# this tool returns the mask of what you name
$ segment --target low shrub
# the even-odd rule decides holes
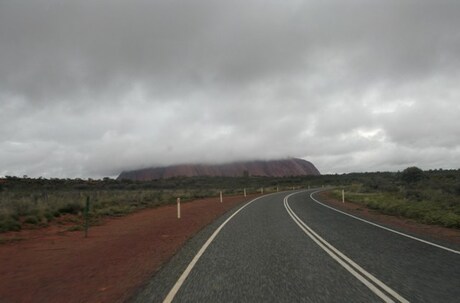
[[[460,228],[460,215],[452,213],[448,213],[441,218],[441,224],[446,227],[455,228]]]
[[[136,207],[128,205],[116,205],[112,206],[95,210],[95,214],[98,216],[122,216],[131,213],[137,209]]]
[[[48,222],[53,220],[55,216],[54,216],[53,212],[49,211],[45,211],[43,215],[44,219],[45,217]]]
[[[411,190],[406,190],[405,195],[406,198],[410,200],[417,201],[421,201],[423,197],[422,196],[421,192],[416,190],[410,189]]]
[[[77,214],[82,211],[83,208],[81,204],[79,203],[71,202],[73,203],[69,203],[64,206],[59,208],[58,211],[61,214],[66,214],[64,213],[73,214]]]
[[[426,194],[413,189],[404,191],[403,197],[398,193],[364,193],[346,192],[346,200],[356,203],[364,205],[371,209],[379,211],[385,214],[392,215],[402,216],[413,219],[422,223],[437,225],[454,228],[460,228],[460,208],[458,203],[454,201],[445,201],[439,197],[440,191],[426,191]],[[334,198],[341,199],[341,190],[334,190],[331,193]],[[431,198],[431,200],[426,200],[426,198]]]
[[[35,225],[39,224],[40,220],[41,221],[37,216],[33,215],[31,215],[27,216],[24,220],[24,223],[29,224]]]
[[[21,230],[21,226],[20,222],[11,217],[9,218],[4,218],[1,220],[0,221],[0,232],[17,231]]]

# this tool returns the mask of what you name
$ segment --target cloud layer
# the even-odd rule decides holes
[[[460,150],[460,4],[456,1],[194,1],[2,1],[0,7],[0,175],[21,175],[53,177],[92,177],[113,176],[126,169],[191,162],[215,162],[295,156],[311,160],[322,173],[385,170],[399,170],[411,165],[427,168],[457,168]]]

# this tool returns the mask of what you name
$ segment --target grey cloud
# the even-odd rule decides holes
[[[267,79],[309,70],[312,65],[328,65],[328,57],[317,57],[317,53],[328,54],[335,60],[342,57],[346,63],[342,67],[353,72],[351,79],[358,73],[363,77],[404,77],[409,74],[425,74],[440,66],[459,66],[456,54],[460,41],[456,28],[460,25],[458,19],[459,6],[442,0],[440,4],[390,1],[383,4],[379,1],[364,4],[360,1],[352,3],[330,2],[326,5],[307,2],[302,7],[271,1],[219,3],[212,1],[153,1],[79,2],[36,1],[3,4],[1,19],[2,58],[1,56],[3,90],[24,94],[31,99],[66,97],[70,94],[124,90],[133,83],[142,82],[153,91],[175,91],[199,89],[207,85],[246,85]]]
[[[460,55],[460,4],[456,1],[258,1],[81,1],[4,1],[0,2],[0,164],[0,175],[19,174],[54,176],[112,176],[124,169],[189,162],[215,162],[246,159],[297,156],[312,160],[323,172],[344,172],[358,170],[396,170],[413,163],[426,168],[456,166],[455,157],[460,156],[459,139]]]
[[[460,115],[460,110],[452,108],[450,104],[432,102],[429,104],[415,104],[393,115],[387,119],[386,131],[392,141],[402,145],[421,148],[429,146],[439,146],[455,148],[460,146],[460,122],[457,117]]]

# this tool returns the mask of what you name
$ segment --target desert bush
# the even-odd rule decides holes
[[[411,189],[409,189],[405,191],[405,198],[409,200],[416,201],[421,201],[423,199],[422,194],[420,191]]]
[[[81,212],[83,208],[83,207],[80,203],[72,202],[73,203],[69,203],[57,209],[60,214],[66,214],[64,213],[73,214],[77,214]]]
[[[19,221],[11,217],[7,218],[0,218],[0,232],[17,231],[21,230],[21,225]]]
[[[128,205],[115,205],[106,208],[102,208],[95,211],[94,214],[98,216],[120,216],[125,215],[131,213],[136,210],[136,208]]]
[[[186,201],[208,197],[218,197],[221,189],[225,195],[234,194],[242,194],[245,187],[248,194],[259,192],[260,188],[264,187],[266,192],[274,192],[278,186],[280,190],[290,190],[292,186],[317,187],[332,185],[346,187],[346,200],[356,201],[380,211],[415,218],[422,218],[425,213],[441,209],[452,215],[445,215],[447,219],[436,219],[436,215],[432,215],[427,221],[456,227],[456,216],[460,214],[460,170],[435,170],[422,172],[422,177],[407,178],[411,170],[407,169],[399,173],[384,172],[368,173],[355,173],[339,175],[307,176],[275,178],[251,176],[243,177],[200,177],[163,179],[143,182],[116,180],[108,178],[101,180],[26,178],[8,177],[2,185],[3,189],[0,193],[0,220],[4,226],[16,226],[28,216],[36,216],[39,224],[46,224],[62,214],[71,214],[80,222],[86,196],[91,196],[91,216],[96,217],[121,215],[145,208],[175,203],[177,197],[181,197],[182,201]],[[337,199],[341,199],[341,189],[337,193]]]
[[[41,222],[40,218],[35,215],[31,215],[27,216],[24,220],[24,223],[29,224],[35,225],[39,224],[40,220]]]
[[[424,175],[424,173],[420,168],[416,167],[407,167],[401,174],[401,180],[406,183],[411,184],[418,182],[423,179]]]
[[[456,203],[442,203],[438,201],[423,199],[431,195],[425,195],[418,193],[415,195],[415,199],[411,196],[411,199],[405,199],[397,194],[391,193],[368,194],[366,193],[353,193],[347,192],[346,199],[353,202],[364,205],[372,209],[377,210],[385,214],[402,216],[414,219],[422,223],[429,224],[434,224],[454,228],[460,228],[460,206]],[[341,191],[337,190],[331,193],[337,199],[341,198]],[[411,195],[413,194],[410,190]],[[407,195],[407,190],[405,194]]]
[[[442,226],[453,228],[460,228],[460,215],[453,213],[449,213],[442,216],[440,222]]]

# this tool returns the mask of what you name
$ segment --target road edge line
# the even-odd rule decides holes
[[[325,207],[345,215],[369,224],[383,229],[394,233],[423,243],[454,253],[460,255],[460,251],[443,246],[432,242],[409,235],[387,227],[381,225],[361,218],[340,210],[325,204],[319,201],[313,197],[313,195],[324,190],[318,190],[320,191],[315,191],[310,194],[310,198],[315,202]]]
[[[180,289],[186,279],[198,261],[204,253],[208,247],[220,232],[225,225],[235,216],[242,210],[249,205],[261,198],[269,196],[276,193],[272,193],[270,194],[261,196],[254,199],[248,202],[237,210],[218,227],[203,245],[197,253],[176,282],[167,295],[163,301],[163,303],[168,303],[172,302],[175,296]]]

